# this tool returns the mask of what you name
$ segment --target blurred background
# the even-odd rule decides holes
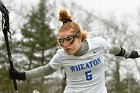
[[[58,21],[58,13],[61,8],[65,8],[69,10],[72,16],[73,21],[79,23],[82,29],[88,31],[89,38],[96,37],[94,36],[99,36],[103,37],[110,42],[124,47],[125,49],[132,50],[136,50],[140,52],[140,38],[139,34],[140,28],[140,1],[136,0],[80,0],[82,1],[76,0],[69,0],[71,1],[65,0],[1,0],[6,7],[9,11],[10,23],[10,29],[12,36],[10,40],[10,45],[12,53],[14,67],[20,71],[29,70],[47,64],[55,53],[58,48],[56,40],[56,34],[59,27],[63,24]],[[113,56],[109,54],[105,54],[105,58],[106,82],[108,93],[140,93],[140,58],[134,59],[127,59]],[[66,83],[66,79],[65,74],[62,68],[53,74],[49,76],[44,77],[30,80],[26,81],[17,81],[19,93],[63,93]],[[13,93],[13,84],[8,75],[9,62],[8,62],[6,49],[1,24],[2,18],[0,18],[0,79],[0,93]],[[1,13],[0,17],[2,17]]]

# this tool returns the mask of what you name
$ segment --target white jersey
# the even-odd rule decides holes
[[[104,67],[103,54],[106,50],[110,48],[111,46],[110,44],[106,42],[106,40],[100,37],[95,37],[95,38],[87,40],[89,47],[89,49],[87,53],[82,56],[78,56],[70,55],[66,54],[63,49],[59,49],[50,62],[51,67],[55,69],[59,69],[62,67],[63,67],[66,73],[67,79],[67,84],[65,88],[64,93],[107,93],[107,91],[105,85],[105,76]]]

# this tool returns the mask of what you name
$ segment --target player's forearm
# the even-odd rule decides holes
[[[32,70],[26,71],[25,70],[26,75],[26,79],[37,78],[46,76],[51,74],[56,71],[56,70],[51,67],[50,64],[47,64],[47,65],[36,68]]]
[[[112,45],[112,46],[109,52],[110,54],[114,54],[116,56],[122,56],[126,58],[136,58],[140,57],[137,51],[130,51],[123,48],[117,45]]]

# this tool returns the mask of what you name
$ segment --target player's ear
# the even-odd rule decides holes
[[[78,38],[79,38],[82,43],[83,41],[83,39],[81,35],[79,35]]]

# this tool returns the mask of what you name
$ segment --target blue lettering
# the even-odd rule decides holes
[[[76,67],[76,71],[80,71],[79,70],[78,66],[74,66]]]
[[[97,58],[98,62],[101,63],[101,62],[100,58]]]
[[[86,63],[86,68],[90,68],[91,67],[87,64],[89,63]]]
[[[89,62],[91,68],[92,66],[93,68],[92,61]]]
[[[80,64],[82,70],[85,69],[84,64]]]
[[[98,60],[93,60],[95,61],[92,61],[95,66],[98,64],[97,61]]]
[[[71,71],[74,72],[75,72],[75,67],[74,66],[70,66]]]
[[[100,57],[95,60],[91,61],[90,61],[84,64],[79,64],[74,66],[70,66],[71,71],[73,72],[82,70],[93,67],[93,65],[96,66],[101,63]]]

